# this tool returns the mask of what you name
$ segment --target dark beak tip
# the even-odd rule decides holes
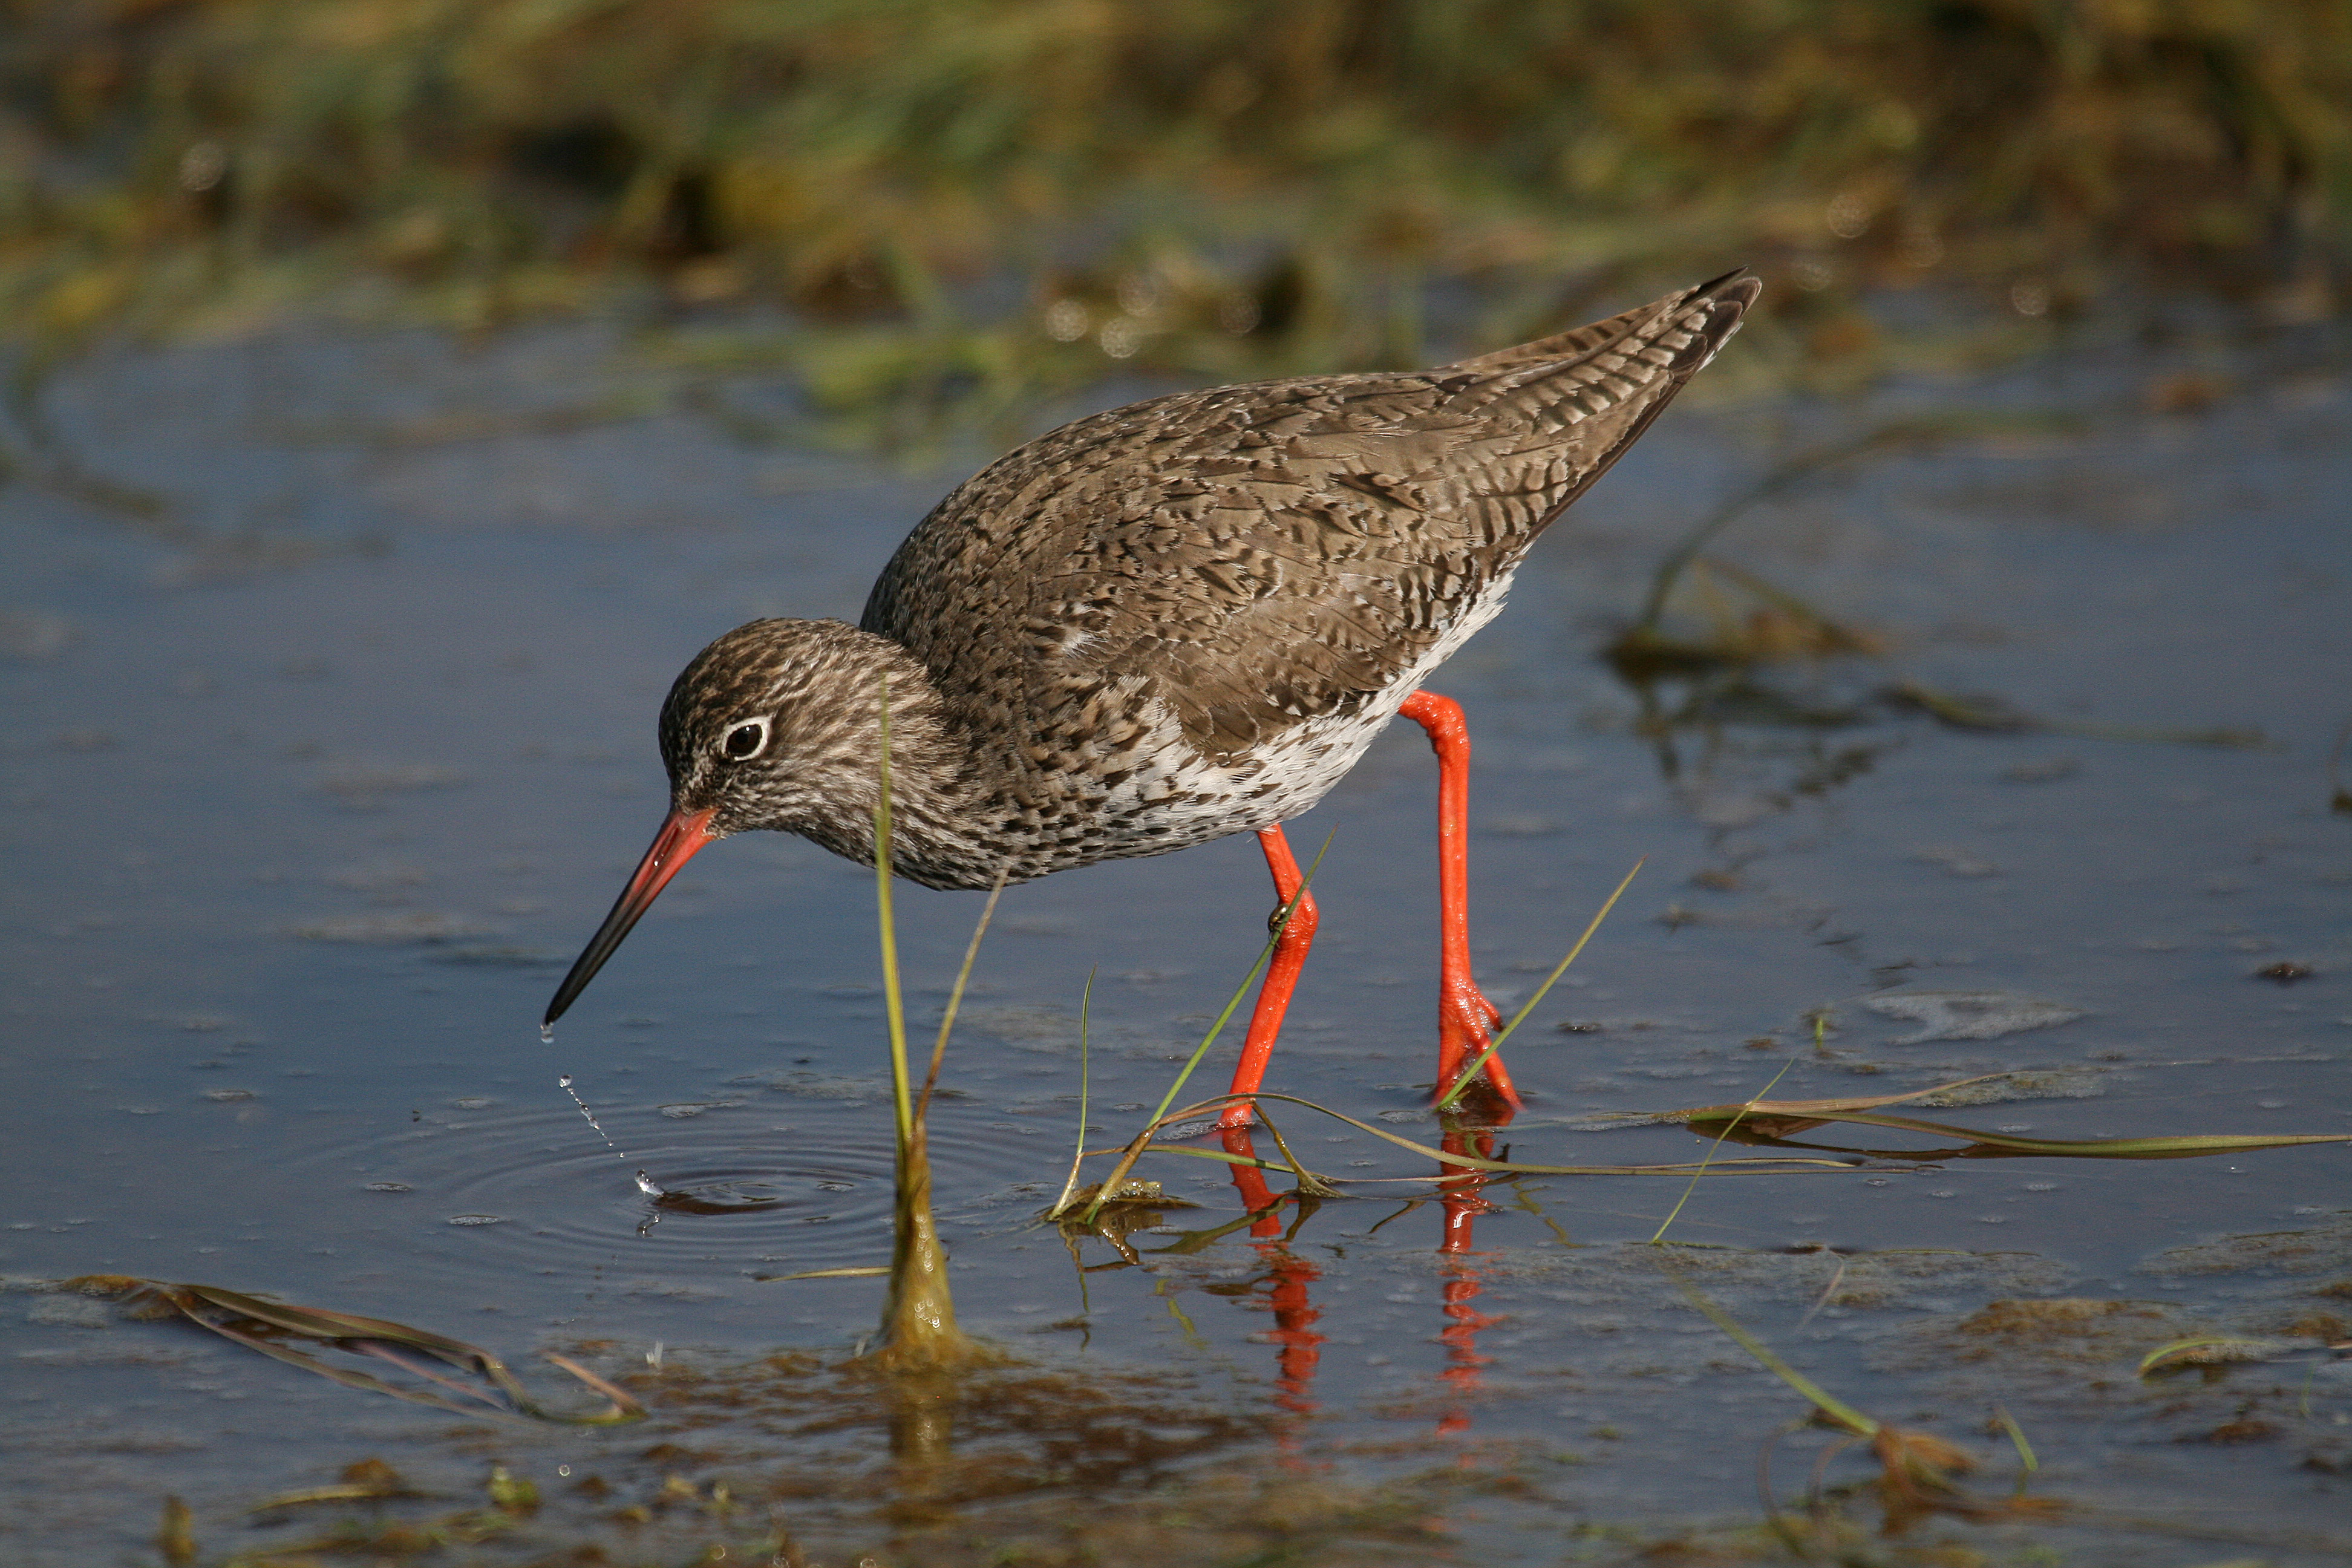
[[[580,994],[676,872],[713,837],[705,832],[710,812],[672,812],[604,921],[559,986],[541,1021],[543,1036]]]

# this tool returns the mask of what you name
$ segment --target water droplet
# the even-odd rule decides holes
[[[572,1075],[564,1074],[559,1076],[559,1084],[572,1100],[583,1116],[598,1133],[616,1157],[626,1163],[629,1158],[605,1131],[574,1088]],[[639,1188],[651,1195],[660,1196],[663,1191],[641,1170],[635,1174]]]
[[[540,1036],[543,1044],[551,1044],[553,1037],[553,1026],[551,1022],[543,1022],[540,1027]]]

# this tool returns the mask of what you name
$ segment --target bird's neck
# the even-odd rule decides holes
[[[864,786],[825,792],[822,805],[791,826],[821,847],[869,866],[877,859],[876,814],[887,776],[894,870],[919,882],[937,887],[987,887],[992,879],[996,855],[971,808],[985,791],[975,776],[975,744],[950,712],[927,668],[893,638],[856,631],[858,671],[851,685],[877,692],[880,698],[856,721],[860,732],[846,749],[861,754],[863,763],[846,771]]]

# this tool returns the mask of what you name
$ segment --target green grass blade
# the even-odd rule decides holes
[[[1646,862],[1646,856],[1638,860],[1599,909],[1570,950],[1514,1017],[1461,1072],[1454,1083],[1434,1104],[1433,1109],[1442,1111],[1454,1105],[1486,1063],[1533,1011],[1577,958]]]
[[[1296,1176],[1300,1173],[1295,1166],[1259,1156],[1237,1154],[1223,1149],[1202,1148],[1181,1144],[1148,1143],[1141,1152],[1170,1153]]]
[[[999,871],[977,922],[947,1003],[921,1092],[914,1110],[917,1121],[926,1116],[942,1064],[945,1050],[983,938],[1009,876],[1009,866]]]
[[[898,1148],[902,1165],[914,1137],[914,1110],[907,1048],[903,1000],[896,940],[892,882],[892,830],[888,683],[887,674],[880,682],[878,730],[880,742],[879,792],[875,813],[875,858],[880,953],[891,1058]]]
[[[2285,1346],[2280,1342],[2242,1336],[2208,1334],[2172,1341],[2149,1352],[2137,1365],[2135,1374],[2143,1381],[2154,1373],[2190,1365],[2207,1365],[2242,1362],[2261,1362],[2275,1358]]]
[[[888,1266],[849,1266],[796,1272],[791,1274],[753,1276],[757,1282],[781,1282],[808,1279],[887,1277],[890,1272]]]
[[[1153,1113],[1154,1125],[1161,1121],[1185,1082],[1204,1058],[1270,959],[1300,901],[1307,895],[1314,874],[1332,841],[1329,833],[1302,878],[1298,890],[1282,907],[1267,938],[1247,974],[1238,985],[1202,1041],[1181,1070]]]
[[[1874,1436],[1881,1426],[1874,1419],[1839,1400],[1797,1371],[1762,1343],[1742,1325],[1685,1281],[1676,1277],[1673,1281],[1693,1307],[1706,1316],[1759,1363],[1838,1425],[1862,1436]]]
[[[1296,1104],[1336,1119],[1392,1144],[1443,1163],[1507,1173],[1568,1174],[1688,1174],[1696,1170],[1751,1173],[1757,1171],[1853,1171],[1858,1163],[1851,1158],[1822,1159],[1808,1157],[1768,1158],[1752,1157],[1653,1165],[1601,1164],[1555,1165],[1500,1161],[1433,1148],[1300,1097],[1262,1090],[1254,1096],[1223,1095],[1188,1105],[1173,1111],[1164,1120],[1173,1123],[1204,1115],[1243,1100],[1264,1100]],[[1118,1154],[1133,1157],[1150,1148],[1174,1152],[1185,1146],[1148,1143],[1149,1133],[1159,1130],[1156,1123],[1134,1142],[1117,1149],[1089,1151],[1089,1155]],[[1209,1154],[1208,1151],[1186,1150],[1194,1154]]]
[[[1079,1025],[1079,1041],[1081,1048],[1081,1091],[1076,1143],[1072,1163],[1064,1189],[1047,1214],[1057,1218],[1069,1207],[1076,1193],[1085,1154],[1085,1145],[1090,1099],[1090,998],[1097,970],[1090,969],[1082,997]]]
[[[1717,1135],[1701,1163],[1700,1170],[1694,1173],[1690,1184],[1650,1240],[1652,1246],[1659,1245],[1664,1236],[1695,1191],[1708,1163],[1739,1121],[1735,1115]],[[1765,1094],[1782,1078],[1793,1064],[1792,1058],[1768,1084]]]
[[[2020,1425],[2003,1405],[1995,1405],[1996,1422],[2011,1441],[2021,1462],[2018,1486],[2022,1489],[2028,1478],[2038,1471],[2039,1464],[2036,1453]]]
[[[897,1128],[893,1200],[893,1258],[878,1347],[858,1359],[885,1373],[933,1373],[980,1364],[993,1357],[957,1329],[945,1250],[940,1237],[931,1200],[933,1180],[924,1124],[916,1118],[908,1054],[904,1006],[894,920],[887,676],[879,682],[880,753],[875,821],[878,935],[884,976]],[[967,956],[976,952],[977,934]]]
[[[1822,1111],[1808,1113],[1807,1121],[1884,1127],[1962,1140],[1969,1147],[2010,1153],[2107,1159],[2159,1159],[2200,1157],[2274,1148],[2352,1142],[2352,1133],[2234,1135],[2203,1134],[2082,1140],[2033,1139],[1919,1119],[1867,1112]]]

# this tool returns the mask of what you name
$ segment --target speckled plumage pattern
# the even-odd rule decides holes
[[[1430,671],[1499,609],[1512,574],[1533,540],[1611,465],[1737,327],[1759,284],[1736,275],[1552,338],[1425,372],[1314,377],[1169,395],[1075,421],[1003,457],[950,494],[906,541],[879,578],[857,629],[837,622],[758,621],[720,637],[681,675],[663,710],[662,744],[680,809],[715,808],[714,833],[780,827],[869,862],[880,742],[877,700],[887,678],[898,868],[932,887],[987,887],[1111,858],[1158,854],[1296,816],[1332,787]],[[719,752],[733,727],[757,718],[772,728],[757,756],[728,763]]]

